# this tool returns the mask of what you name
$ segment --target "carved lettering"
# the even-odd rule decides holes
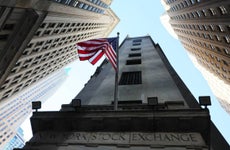
[[[189,141],[190,139],[188,135],[181,134],[180,137],[181,140],[184,141]]]
[[[151,134],[146,134],[145,139],[148,141],[153,141],[153,135]]]
[[[146,139],[142,133],[138,133],[139,139],[140,140],[141,140],[145,141]]]
[[[164,141],[171,141],[170,137],[166,134],[164,136]]]
[[[132,133],[132,141],[137,141],[138,140],[138,136],[135,132],[133,135]]]
[[[162,137],[161,134],[157,133],[153,134],[154,136],[154,140],[157,141],[162,141]]]
[[[170,134],[172,141],[180,141],[180,137],[179,134]]]
[[[97,137],[96,133],[92,133],[90,137],[90,141],[91,139],[92,141],[97,139]]]
[[[105,133],[103,134],[102,135],[102,140],[107,140],[111,139],[111,135],[106,133]]]
[[[51,132],[47,133],[39,133],[34,140],[35,141],[37,140],[44,143],[48,142],[50,143],[54,142],[55,143],[59,142],[70,143],[85,143],[106,144],[125,144],[146,145],[153,144],[168,145],[166,144],[175,145],[192,145],[190,144],[199,145],[205,145],[205,143],[202,137],[199,133],[170,133],[156,132],[152,133],[138,132],[123,132],[125,133],[119,132],[66,132],[60,133]]]
[[[126,140],[125,135],[125,134],[122,133],[118,136],[121,138],[119,139],[123,141]]]
[[[198,142],[197,139],[194,134],[189,134],[189,136],[192,142]]]

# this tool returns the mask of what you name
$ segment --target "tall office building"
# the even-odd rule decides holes
[[[98,38],[107,37],[119,21],[119,19],[109,7],[111,0],[25,0],[0,0],[0,80],[0,102],[5,99],[7,99],[16,93],[36,82],[73,61],[77,59],[76,46],[77,42],[93,38]]]
[[[2,149],[5,150],[13,150],[15,148],[22,148],[25,144],[25,142],[23,136],[24,136],[22,128],[20,128],[17,130],[17,134],[12,138],[14,139],[10,139],[12,140]]]
[[[3,149],[12,139],[13,138],[17,135],[18,131],[17,130],[26,119],[27,118],[28,118],[32,111],[32,107],[31,105],[32,101],[41,101],[42,103],[46,101],[60,86],[65,80],[68,77],[64,69],[59,70],[47,76],[38,82],[23,90],[6,100],[2,100],[0,104],[0,136],[0,149]]]
[[[122,43],[119,49],[120,58],[119,61],[120,68],[119,72],[118,99],[118,111],[113,110],[114,94],[114,84],[115,72],[110,63],[105,60],[92,76],[78,95],[74,98],[70,104],[62,105],[61,111],[51,112],[34,112],[31,120],[33,132],[33,137],[26,145],[23,149],[31,149],[44,150],[53,149],[64,150],[83,149],[92,150],[98,149],[103,150],[107,149],[148,150],[167,150],[171,149],[184,150],[229,150],[229,146],[210,120],[209,112],[207,108],[201,108],[201,105],[209,105],[208,97],[201,97],[199,104],[172,67],[158,44],[154,43],[149,36],[132,38],[127,37]]]
[[[187,51],[193,62],[201,72],[208,83],[214,94],[218,99],[220,103],[230,115],[230,113],[230,58],[230,19],[230,1],[226,0],[219,1],[215,0],[211,0],[207,1],[203,0],[186,0],[178,1],[166,0],[162,0],[166,10],[169,17],[169,22],[175,33],[182,44]]]

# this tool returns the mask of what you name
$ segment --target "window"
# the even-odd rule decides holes
[[[141,59],[131,59],[133,60],[128,60],[126,61],[126,65],[132,65],[141,64]]]
[[[3,40],[7,40],[8,36],[8,34],[3,34],[1,35],[0,36],[0,41]]]
[[[228,63],[224,60],[222,60],[225,65],[228,66]]]
[[[131,51],[136,51],[141,50],[141,48],[131,48]]]
[[[128,57],[140,57],[141,55],[141,53],[133,53],[128,55],[130,56]]]
[[[119,84],[120,85],[126,85],[137,84],[141,84],[142,82],[142,80],[141,71],[137,71],[133,72],[123,72],[121,76],[121,78]]]
[[[224,48],[225,53],[228,55],[230,55],[230,53],[228,49]]]
[[[133,40],[133,43],[138,43],[142,42],[142,39],[137,39]]]
[[[219,8],[221,11],[221,12],[223,15],[228,13],[225,7],[224,6],[220,6]]]
[[[216,15],[216,10],[214,8],[210,8],[210,10],[212,14],[212,15]]]
[[[230,43],[230,37],[229,36],[225,36],[224,38],[227,43]]]
[[[5,24],[3,28],[3,30],[13,30],[14,26],[14,24]]]
[[[133,43],[133,46],[141,45],[141,43]]]
[[[84,3],[79,3],[78,7],[81,8],[84,6]]]

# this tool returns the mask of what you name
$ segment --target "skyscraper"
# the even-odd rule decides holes
[[[119,19],[109,7],[111,0],[31,0],[8,0],[10,1],[1,0],[0,27],[0,98],[0,102],[12,96],[16,93],[36,82],[55,71],[61,68],[67,64],[77,59],[76,47],[76,43],[80,41],[95,38],[107,37],[119,21]]]
[[[92,38],[107,37],[119,21],[118,18],[109,7],[111,0],[106,1],[96,0],[91,1],[81,0],[80,1],[74,0],[54,1],[56,0],[11,0],[7,1],[1,0],[0,3],[0,86],[0,116],[1,120],[0,129],[0,149],[16,134],[16,130],[25,119],[31,113],[31,101],[43,99],[47,99],[48,93],[51,94],[54,89],[58,87],[58,82],[61,83],[62,79],[58,70],[67,64],[77,59],[76,46],[76,42]],[[56,71],[56,76],[52,73]]]
[[[25,142],[23,138],[23,132],[22,128],[19,128],[16,135],[12,138],[14,139],[10,139],[12,140],[8,143],[7,144],[4,148],[4,150],[11,150],[15,148],[22,148],[25,144]]]
[[[47,76],[36,83],[27,88],[24,89],[18,93],[8,99],[1,102],[0,109],[0,121],[1,119],[0,128],[0,149],[1,149],[13,138],[17,135],[18,131],[17,132],[18,129],[24,121],[28,118],[32,111],[31,103],[34,101],[41,101],[42,103],[46,101],[60,86],[65,80],[67,77],[67,75],[64,69],[61,69]]]
[[[210,120],[210,116],[207,107],[209,101],[209,97],[200,97],[200,105],[196,100],[183,82],[172,67],[158,44],[157,44],[148,36],[132,38],[127,37],[122,43],[119,49],[120,58],[119,63],[120,68],[119,72],[118,99],[118,109],[116,112],[113,107],[114,99],[114,77],[115,72],[110,63],[106,59],[95,72],[78,95],[74,98],[70,104],[63,104],[61,110],[54,112],[34,112],[31,121],[34,136],[26,145],[23,149],[57,149],[61,150],[70,149],[141,149],[154,149],[158,150],[175,149],[179,149],[184,150],[188,149],[217,150],[228,150],[229,146]]]
[[[175,33],[182,44],[187,51],[192,60],[196,67],[200,70],[204,77],[207,81],[214,94],[218,99],[220,103],[225,109],[230,114],[230,93],[227,91],[230,91],[230,50],[229,46],[230,42],[230,23],[229,19],[230,15],[230,7],[229,9],[230,2],[227,0],[218,1],[214,0],[205,1],[203,0],[190,0],[176,1],[162,0],[168,15],[170,18],[169,22]]]

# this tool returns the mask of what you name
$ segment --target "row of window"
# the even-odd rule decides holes
[[[104,13],[104,10],[93,6],[94,5],[91,5],[81,2],[77,0],[52,0],[52,1],[60,3],[66,5],[73,7],[74,7],[90,11],[102,14]],[[99,0],[88,0],[90,3],[91,1],[96,3],[93,3],[101,7],[106,8],[109,6],[107,5],[101,1]]]
[[[49,49],[51,48],[63,46],[69,43],[80,40],[84,38],[92,37],[97,32],[87,32],[89,33],[84,33],[76,35],[69,36],[61,38],[53,39],[29,44],[27,49],[25,49],[23,53],[26,57],[28,55],[28,59],[21,59],[16,63],[14,68],[11,71],[14,76],[15,77],[8,77],[1,89],[2,90],[3,90],[7,88],[7,91],[3,93],[2,99],[9,97],[9,96],[36,81],[66,64],[74,60],[75,56],[75,51],[72,51],[76,48],[74,44],[60,49]],[[28,80],[24,85],[24,82],[15,88],[15,87],[9,88],[12,86],[21,82],[21,80]],[[34,76],[39,72],[43,72],[45,71],[47,73],[40,74],[37,76],[32,79],[34,80],[29,80],[28,79],[32,76]],[[30,54],[33,53],[37,55],[37,58]],[[64,62],[61,66],[60,62]],[[16,72],[19,76],[15,76]],[[39,53],[40,55],[37,54]],[[50,68],[48,69],[45,68]],[[21,72],[20,74],[18,73]]]
[[[51,84],[47,84],[47,82],[43,82],[40,86],[37,86],[33,88],[29,91],[24,93],[25,94],[20,95],[20,98],[14,99],[16,101],[9,103],[9,108],[8,106],[5,110],[7,111],[2,112],[2,109],[0,109],[2,113],[1,113],[0,118],[4,119],[5,121],[7,118],[8,125],[13,126],[14,126],[15,123],[19,123],[20,119],[23,118],[28,115],[31,111],[31,101],[33,101],[37,100],[43,96],[51,89],[57,84],[59,84],[60,83],[56,81],[59,81],[63,74],[58,74],[49,80],[49,83]],[[12,127],[7,127],[5,123],[0,125],[0,131],[5,133],[0,135],[0,143],[6,141],[6,139],[10,137],[10,136],[6,134],[10,131],[6,130]],[[14,112],[12,115],[11,112]],[[3,118],[1,115],[4,115]],[[23,101],[24,103],[21,102]],[[23,108],[22,106],[23,104]],[[27,108],[26,106],[27,104]],[[5,125],[3,126],[1,125]]]
[[[192,30],[196,31],[197,29],[199,32],[204,31],[219,32],[217,33],[221,32],[225,33],[226,32],[230,32],[230,25],[222,25],[218,24],[220,25],[215,24],[217,25],[211,24],[202,24],[204,25],[198,24],[172,24],[173,28],[182,29],[187,29],[191,31]]]
[[[66,28],[77,27],[85,27],[89,26],[88,27],[92,26],[93,27],[97,27],[101,25],[103,25],[103,23],[88,23],[84,22],[86,23],[82,22],[83,23],[69,22],[65,23],[61,22],[58,23],[54,22],[44,22],[40,25],[39,29],[53,29],[60,28],[64,28],[68,29]]]
[[[228,48],[223,46],[220,46],[212,44],[209,42],[203,42],[203,41],[190,38],[186,37],[182,35],[178,35],[180,38],[188,42],[189,43],[199,46],[207,50],[218,52],[218,53],[223,55],[230,56],[230,53]]]
[[[213,16],[218,14],[216,10],[214,8],[210,8],[208,9],[204,9],[200,11],[195,11],[178,15],[170,17],[172,18],[170,19],[177,20],[193,19],[194,19],[202,17],[206,17]],[[224,6],[220,6],[222,7],[218,7],[221,11],[222,9],[221,13],[222,12],[221,14],[223,15],[228,13]]]
[[[199,38],[203,38],[207,43],[209,43],[213,41],[220,42],[225,42],[226,44],[228,43],[229,45],[230,41],[230,36],[228,35],[224,36],[226,35],[221,35],[223,36],[216,34],[215,34],[204,32],[197,32],[190,30],[185,30],[177,29],[173,29],[175,30],[177,34],[183,33],[188,35],[190,36],[194,36]]]
[[[120,82],[119,80],[119,85],[127,85],[138,84],[142,84],[142,72],[140,71],[133,71],[131,72],[123,72],[121,75]],[[128,56],[128,58],[133,58],[131,59],[126,60],[126,65],[136,65],[141,64],[141,53],[139,51],[142,49],[139,47],[135,47],[130,49],[132,53],[131,52]],[[134,46],[138,46],[141,45],[142,39],[135,39],[132,41],[132,45]]]
[[[220,57],[214,53],[208,53],[210,52],[206,50],[190,44],[189,42],[189,44],[182,41],[182,43],[187,50],[191,51],[191,54],[192,52],[194,56],[196,56],[198,61],[202,64],[206,66],[206,68],[207,68],[213,72],[217,73],[222,79],[226,81],[230,81],[229,74],[230,74],[230,70],[228,70],[229,66],[229,65],[228,61],[221,57]]]
[[[182,9],[186,7],[188,7],[195,4],[196,3],[200,2],[200,0],[185,0],[180,3],[177,3],[177,4],[171,7],[171,11],[176,11]],[[167,0],[167,4],[169,4],[169,5],[175,2],[178,2],[174,0]]]
[[[20,108],[15,106],[18,106],[20,103],[19,99],[20,100],[22,100],[23,101],[27,99],[31,96],[39,91],[41,90],[39,89],[44,89],[47,85],[47,83],[43,83],[43,84],[39,86],[35,86],[37,87],[31,89],[30,92],[27,92],[23,94],[18,98],[14,99],[14,103],[8,103],[6,108],[5,106],[1,108],[0,107],[1,112],[0,110],[0,119],[2,115],[7,113],[8,111],[13,109],[14,108],[16,107],[17,108],[15,109]],[[59,74],[56,75],[59,75],[53,78],[49,81],[50,83],[54,82],[61,77],[60,76]]]
[[[89,32],[89,30],[94,30],[102,27],[106,24],[100,23],[45,23],[41,24],[40,28],[36,31],[35,36],[41,37],[42,36],[47,36],[59,34],[64,34],[76,32],[85,31]]]
[[[103,2],[100,0],[86,0],[93,3],[99,6],[106,8],[108,8],[108,5]]]
[[[42,65],[44,66],[49,63],[50,60],[50,63],[57,64],[52,59],[51,57],[47,57],[50,58],[46,61],[45,62],[46,64],[43,65],[42,62],[37,63],[35,64],[39,64],[40,66],[29,68],[29,66],[34,65],[36,61],[36,57],[32,59],[28,59],[31,61],[25,61],[30,64],[27,69],[29,71],[23,72],[22,73],[17,75],[18,74],[14,74],[14,76],[10,76],[10,78],[6,80],[5,84],[15,84],[21,82],[21,80],[27,79],[27,81],[30,76],[38,74],[40,72],[45,71],[45,68],[41,66],[41,65]],[[63,61],[67,58],[66,57],[65,55],[64,58],[60,57],[61,56],[56,55],[55,61],[57,62],[62,61]],[[8,88],[6,87],[8,86],[4,87],[4,88]],[[67,52],[66,52],[67,54],[69,53]]]
[[[67,5],[73,6],[76,7],[76,5],[80,2],[77,0],[52,0],[52,1],[60,3]],[[95,4],[96,5],[106,8],[109,6],[100,0],[86,0],[88,1]]]
[[[217,15],[225,15],[229,13],[227,9],[228,9],[229,6],[227,5],[220,5],[222,6],[211,7],[211,8],[207,6],[206,8],[204,7],[203,6],[201,10],[196,10],[195,12],[193,8],[193,10],[189,10],[189,12],[183,13],[178,14],[180,15],[171,16],[171,19],[177,20],[184,19],[191,19],[203,17],[211,17]],[[189,7],[190,7],[189,3],[186,1],[189,1],[189,0],[185,1],[182,1],[181,3],[171,6],[169,13],[172,12],[179,11],[184,8]]]
[[[71,53],[65,54],[65,56],[64,57],[60,59],[60,62],[56,62],[58,63],[58,65],[52,64],[55,66],[50,66],[52,65],[48,63],[50,62],[45,62],[45,66],[44,64],[42,68],[43,71],[38,72],[40,70],[36,71],[37,73],[31,74],[30,78],[25,78],[23,77],[17,78],[17,82],[15,83],[20,84],[16,87],[14,87],[10,81],[8,86],[9,86],[5,92],[3,94],[2,99],[4,99],[14,94],[21,89],[37,81],[51,73],[65,65],[75,60],[76,55]],[[23,74],[26,76],[29,74]],[[21,81],[23,78],[24,82]],[[59,60],[58,59],[56,59],[57,61]],[[52,61],[52,60],[53,59],[49,60]],[[6,87],[3,88],[6,89]],[[41,63],[40,65],[42,65]],[[20,83],[19,81],[20,79]],[[45,69],[46,68],[48,69]]]
[[[37,36],[41,36],[46,35],[46,38],[38,38],[44,41],[35,42],[31,41],[23,52],[23,56],[22,56],[11,70],[11,74],[6,80],[4,84],[0,88],[0,98],[1,100],[6,98],[28,86],[58,69],[72,61],[76,59],[75,46],[74,42],[96,36],[102,32],[101,30],[96,31],[94,30],[98,28],[102,28],[107,24],[103,23],[71,22],[43,22],[37,31],[33,39],[37,40]],[[89,1],[99,6],[106,7],[100,0]],[[78,30],[83,31],[78,34],[70,34],[73,32]],[[55,36],[53,40],[51,36],[52,34],[56,34],[60,35],[59,37]],[[7,29],[14,27],[10,25],[5,27]],[[75,1],[64,1],[69,4]],[[50,40],[47,40],[47,37],[50,37]],[[61,0],[60,2],[65,2]],[[69,34],[68,36],[64,34]]]

